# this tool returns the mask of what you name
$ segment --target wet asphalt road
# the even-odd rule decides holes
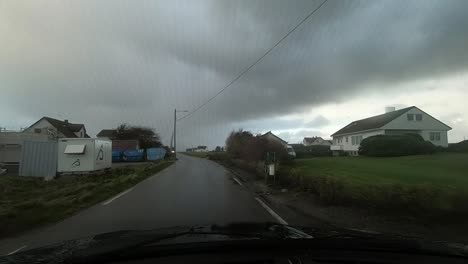
[[[254,195],[237,183],[229,172],[221,166],[208,160],[181,155],[175,164],[147,179],[128,190],[122,195],[114,199],[113,198],[82,211],[74,216],[55,224],[12,238],[0,240],[0,255],[7,254],[22,247],[25,250],[62,241],[111,231],[135,229],[139,230],[169,227],[183,225],[214,224],[222,224],[241,221],[276,221],[266,209],[255,199]]]

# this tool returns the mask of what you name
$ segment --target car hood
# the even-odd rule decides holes
[[[127,250],[149,244],[156,245],[180,244],[217,241],[244,240],[278,240],[297,239],[324,240],[337,239],[341,240],[348,239],[390,239],[394,241],[401,241],[402,249],[416,249],[427,252],[461,256],[468,256],[468,246],[460,244],[443,242],[429,242],[405,237],[366,232],[361,230],[301,228],[271,223],[234,223],[227,225],[215,225],[185,226],[140,231],[128,230],[107,233],[66,241],[52,245],[29,250],[0,258],[0,263],[63,263],[71,259],[90,259],[94,256],[101,256]]]

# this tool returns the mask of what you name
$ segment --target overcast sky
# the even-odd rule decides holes
[[[43,116],[47,116],[84,124],[92,137],[103,128],[113,128],[123,122],[154,127],[165,143],[169,144],[173,127],[173,108],[193,110],[220,90],[271,47],[322,1],[217,1],[191,1],[23,1],[0,1],[0,127],[15,129],[28,126]],[[411,1],[351,1],[329,0],[325,5],[258,64],[227,90],[200,110],[178,123],[178,142],[180,148],[202,145],[223,145],[228,132],[235,128],[243,128],[259,134],[271,130],[291,143],[299,142],[305,136],[321,136],[327,138],[334,132],[351,121],[382,113],[385,106],[403,107],[415,105],[454,128],[449,133],[449,142],[458,142],[468,135],[468,108],[465,103],[468,98],[468,0]]]

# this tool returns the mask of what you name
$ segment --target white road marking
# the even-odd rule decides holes
[[[243,185],[240,181],[240,180],[235,177],[232,178],[241,186],[243,186]]]
[[[133,187],[123,192],[108,200],[102,203],[102,205],[107,205],[113,201],[119,198],[124,195],[133,190]]]
[[[7,255],[11,255],[16,253],[22,250],[28,246],[26,245],[25,245],[21,247],[7,254]]]
[[[288,225],[288,223],[276,213],[260,199],[261,198],[256,197],[255,198],[263,208],[267,210],[270,215],[274,217],[279,223],[284,225]]]

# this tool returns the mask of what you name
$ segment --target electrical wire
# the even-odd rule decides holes
[[[290,36],[294,31],[306,21],[324,5],[328,0],[325,0],[322,2],[305,17],[293,28],[285,35],[273,46],[269,49],[260,57],[252,64],[249,66],[238,75],[222,89],[215,94],[206,101],[192,111],[177,120],[178,121],[182,120],[189,117],[209,103],[221,94],[226,90],[238,80],[252,68],[257,64],[264,58],[284,40]]]

